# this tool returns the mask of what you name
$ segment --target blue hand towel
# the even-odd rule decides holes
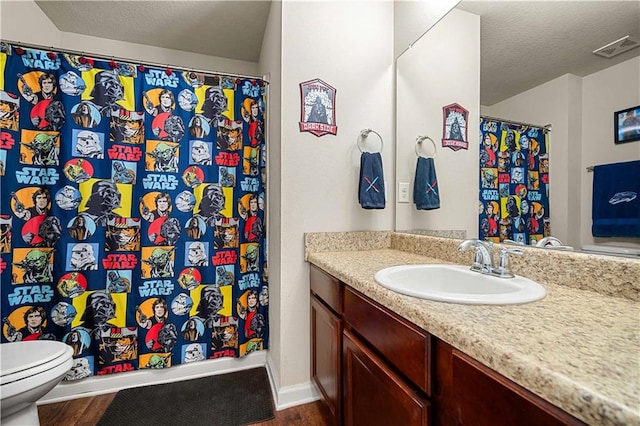
[[[440,208],[440,199],[439,195],[440,189],[438,185],[436,174],[435,165],[433,158],[418,157],[414,185],[413,200],[418,210],[428,210]]]
[[[592,235],[598,237],[635,237],[640,238],[640,161],[626,162],[595,166],[594,171],[592,211]]]
[[[364,209],[385,209],[385,190],[383,172],[382,159],[380,153],[375,153],[363,152],[361,156],[359,187],[359,202]]]

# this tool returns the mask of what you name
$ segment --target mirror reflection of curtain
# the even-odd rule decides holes
[[[545,129],[491,119],[481,118],[480,127],[480,148],[479,152],[480,172],[479,201],[479,238],[496,242],[503,241],[507,239],[526,244],[533,244],[550,234],[549,207],[549,157],[548,136]]]
[[[268,347],[268,287],[265,225],[266,169],[264,121],[266,116],[266,84],[259,79],[156,68],[148,65],[123,63],[0,44],[0,192],[3,196],[0,219],[0,304],[3,320],[0,343],[47,338],[62,341],[74,347],[74,363],[65,381],[140,369],[154,369],[219,357],[240,357]]]

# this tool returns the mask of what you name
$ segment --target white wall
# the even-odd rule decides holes
[[[452,9],[461,1],[458,0],[418,1],[400,0],[393,1],[394,25],[394,57],[398,57]]]
[[[582,91],[582,136],[583,146],[582,163],[580,168],[581,176],[581,214],[582,218],[581,235],[581,245],[588,245],[593,244],[640,248],[640,242],[637,238],[633,239],[609,238],[594,238],[591,233],[592,186],[593,178],[592,173],[586,173],[586,167],[603,164],[636,160],[640,160],[640,142],[633,142],[614,145],[613,112],[640,105],[640,56],[629,60],[583,78]]]
[[[585,169],[589,166],[640,159],[640,143],[614,144],[613,112],[640,104],[640,58],[636,57],[583,78],[568,74],[531,89],[492,106],[482,108],[482,113],[491,116],[542,125],[553,124],[550,136],[550,201],[551,233],[566,244],[578,248],[587,245],[609,245],[623,247],[640,247],[638,239],[604,238],[594,238],[591,233],[592,174]]]
[[[22,1],[0,1],[0,37],[4,40],[19,41],[27,43],[39,44],[45,46],[54,46],[58,47],[60,44],[60,32],[36,4],[33,0],[24,0]]]
[[[267,117],[266,121],[267,161],[268,166],[267,179],[267,221],[268,263],[270,302],[269,309],[270,343],[268,359],[275,388],[278,389],[276,407],[287,407],[291,401],[286,398],[287,392],[283,388],[281,376],[287,372],[281,365],[282,351],[283,330],[282,321],[283,313],[288,307],[283,301],[283,292],[281,276],[282,267],[281,226],[282,221],[281,196],[284,184],[281,178],[282,160],[281,135],[282,83],[281,79],[282,69],[282,3],[274,0],[271,4],[270,12],[265,31],[259,62],[260,72],[269,76]],[[300,392],[292,392],[291,398],[296,402],[304,398],[305,389]],[[309,383],[306,390],[307,394],[313,391]]]
[[[0,8],[1,15],[0,22],[0,37],[5,40],[72,50],[104,56],[112,56],[139,62],[164,64],[196,69],[209,70],[213,72],[230,73],[249,75],[258,75],[258,68],[256,63],[229,59],[149,46],[106,39],[59,31],[37,5],[33,0],[22,0],[18,1],[0,1]]]
[[[279,338],[270,354],[280,367],[280,384],[284,387],[308,381],[310,376],[309,307],[309,285],[308,266],[304,261],[303,233],[309,232],[393,229],[393,185],[388,189],[387,207],[383,210],[363,210],[357,202],[358,174],[360,152],[356,145],[356,139],[361,129],[372,128],[381,134],[385,142],[382,154],[385,180],[393,182],[394,172],[393,113],[393,18],[391,2],[358,2],[336,1],[309,2],[283,1],[282,6],[282,56],[281,165],[281,204],[272,208],[280,208],[279,277],[273,277],[274,259],[270,258],[270,286],[277,280],[279,288],[279,311],[270,310],[271,322]],[[299,83],[318,77],[337,89],[336,104],[337,135],[316,136],[299,130],[301,100]],[[270,239],[279,237],[272,233]]]
[[[396,132],[397,182],[408,182],[410,186],[410,203],[396,203],[396,230],[424,229],[431,230],[466,230],[469,237],[477,236],[478,231],[477,214],[479,171],[478,163],[480,59],[480,16],[454,9],[397,60],[397,121]],[[435,161],[441,204],[440,209],[426,211],[416,210],[412,196],[417,158],[415,149],[417,135],[427,135],[435,141],[437,148]],[[468,134],[469,148],[456,151],[442,147],[443,129],[443,107],[456,102],[469,111],[468,124]],[[427,140],[423,149],[429,154],[434,149]]]

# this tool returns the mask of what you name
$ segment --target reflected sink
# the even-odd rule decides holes
[[[410,296],[437,301],[465,304],[488,304],[495,305],[528,303],[539,300],[545,297],[546,291],[541,285],[525,277],[503,278],[471,271],[468,266],[435,264],[398,265],[377,271],[374,278],[377,283],[393,291]]]

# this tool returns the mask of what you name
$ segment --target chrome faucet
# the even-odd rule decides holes
[[[511,248],[503,247],[500,249],[498,266],[494,266],[493,259],[493,243],[474,239],[464,241],[458,246],[458,250],[462,251],[466,251],[471,247],[475,248],[474,261],[470,269],[484,274],[488,274],[503,278],[512,278],[514,276],[509,267],[509,254],[521,255],[524,254],[524,250],[517,248]]]
[[[561,241],[557,238],[552,236],[547,236],[537,241],[536,245],[537,247],[554,246],[561,246],[563,245]]]
[[[475,248],[474,261],[471,267],[471,270],[478,272],[489,274],[493,271],[493,243],[489,243],[476,239],[468,239],[459,244],[458,249],[460,251],[466,251],[470,248]]]

